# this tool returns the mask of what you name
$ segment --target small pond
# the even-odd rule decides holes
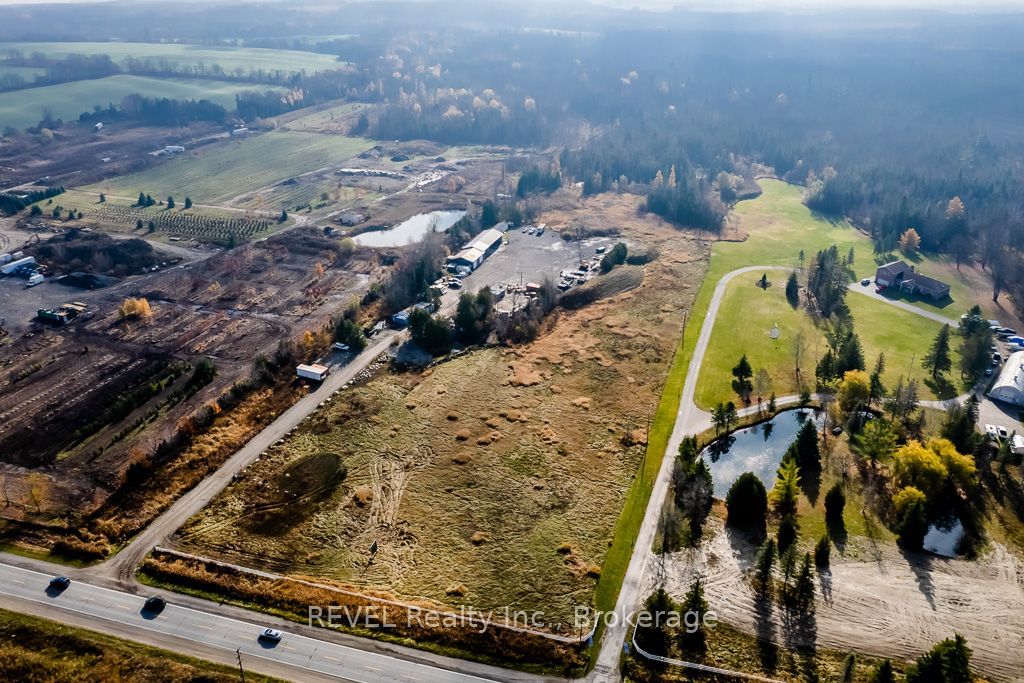
[[[960,520],[953,516],[953,518],[930,525],[923,542],[923,550],[945,557],[953,558],[957,557],[959,545],[964,535],[964,529]]]
[[[419,241],[432,230],[439,232],[445,231],[461,219],[467,213],[462,210],[441,210],[415,215],[390,229],[363,233],[354,237],[354,241],[361,246],[374,247],[396,247],[411,244]]]
[[[724,500],[733,482],[744,472],[753,472],[764,484],[769,491],[774,483],[778,467],[788,447],[793,443],[802,424],[809,419],[813,419],[820,430],[824,420],[824,412],[808,409],[794,409],[780,412],[769,421],[733,432],[730,436],[719,440],[705,448],[702,454],[712,471],[714,496]]]

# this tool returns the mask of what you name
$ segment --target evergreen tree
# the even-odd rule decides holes
[[[763,529],[766,522],[768,497],[764,485],[756,475],[747,471],[739,476],[730,488],[726,498],[727,518],[727,523],[730,527],[745,529]]]
[[[106,202],[106,198],[104,193],[100,193],[99,196],[99,203],[104,203]]]
[[[795,272],[791,272],[787,280],[785,294],[787,301],[795,310],[799,305],[799,286],[797,276]]]
[[[172,209],[175,208],[175,201],[173,197],[174,196],[168,196],[167,200],[166,205],[168,209]]]
[[[686,595],[681,606],[681,610],[684,615],[688,614],[699,615],[696,627],[691,633],[689,628],[683,628],[680,633],[679,640],[680,649],[690,658],[699,660],[703,658],[707,651],[706,634],[704,628],[703,620],[709,609],[704,593],[703,582],[698,577],[691,586]]]
[[[279,223],[283,223],[287,221],[288,219],[288,215],[286,210],[282,209],[281,213],[278,220]]]
[[[826,517],[826,524],[832,527],[836,525],[842,524],[845,504],[845,496],[843,492],[841,483],[837,482],[828,490],[825,496],[824,502]]]
[[[784,553],[793,548],[798,536],[796,520],[793,514],[786,514],[781,521],[777,533],[777,544],[780,553]]]
[[[925,505],[923,500],[914,500],[908,504],[899,521],[897,529],[899,545],[905,549],[918,551],[922,549],[923,541],[928,529],[928,523]]]
[[[184,208],[187,209],[191,209],[193,204],[191,198],[186,196],[184,203]]]
[[[772,591],[772,575],[776,554],[776,547],[775,542],[772,538],[768,538],[764,543],[757,558],[754,580],[755,589],[761,598],[770,598]]]
[[[827,568],[830,564],[831,543],[827,534],[821,537],[815,547],[814,556],[815,562],[815,566],[820,569]]]
[[[886,659],[878,665],[872,673],[869,679],[869,683],[895,683],[895,674],[890,659]]]
[[[732,382],[732,388],[741,398],[746,403],[750,403],[750,395],[753,389],[751,378],[753,374],[752,368],[745,353],[731,371],[735,379]]]
[[[840,683],[853,683],[856,671],[856,658],[854,654],[850,652],[844,659],[840,673]]]
[[[785,457],[777,471],[777,477],[770,496],[776,511],[779,515],[784,516],[795,514],[799,492],[800,477],[795,457]],[[787,451],[787,456],[791,454],[793,450]]]
[[[815,592],[814,576],[810,554],[805,554],[802,560],[793,590],[794,598],[793,602],[796,609],[800,614],[809,615],[814,612]]]
[[[647,653],[659,656],[667,656],[672,638],[668,626],[668,615],[678,612],[679,606],[668,594],[663,588],[659,588],[648,597],[644,604],[644,611],[652,617],[639,623],[635,633],[635,639],[638,646]]]
[[[971,683],[973,676],[970,665],[971,651],[962,635],[956,634],[953,639],[946,639],[935,645],[930,651],[919,657],[915,664],[910,667],[906,674],[906,683]]]
[[[948,372],[952,365],[952,361],[950,355],[950,326],[947,324],[941,328],[927,354],[922,361],[923,366],[927,369],[931,370],[932,378],[937,380],[939,375]]]
[[[140,192],[137,202],[137,206],[142,207],[147,206],[147,201],[145,193]]]

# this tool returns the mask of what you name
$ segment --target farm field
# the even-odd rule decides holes
[[[422,372],[382,373],[342,394],[318,412],[281,445],[273,447],[178,533],[174,544],[182,550],[285,573],[322,577],[403,597],[492,608],[543,609],[549,624],[570,624],[574,604],[591,604],[630,485],[644,456],[647,426],[662,390],[665,370],[677,342],[683,315],[702,272],[707,246],[672,228],[636,215],[637,197],[590,197],[582,208],[541,214],[551,224],[576,217],[618,224],[631,242],[658,248],[661,256],[647,266],[641,286],[572,312],[561,311],[555,324],[533,343],[516,349],[480,349]],[[322,483],[324,471],[337,473],[326,487],[303,484],[303,475]],[[671,288],[657,286],[668,279],[679,285]]]
[[[233,140],[194,150],[140,172],[118,177],[83,188],[91,191],[135,197],[141,192],[159,196],[189,196],[197,203],[224,203],[235,197],[325,167],[339,164],[371,146],[372,142],[364,139],[293,132],[275,131],[240,140]]]
[[[184,210],[184,196],[177,196],[175,209],[169,209],[165,206],[137,207],[134,199],[108,195],[105,203],[99,203],[97,195],[82,191],[70,190],[56,197],[38,203],[44,214],[51,213],[54,206],[80,211],[87,224],[93,221],[110,230],[158,239],[171,237],[208,242],[226,243],[232,239],[241,242],[265,235],[291,223],[291,219],[285,223],[278,222],[277,217],[254,211],[244,212],[193,206]],[[138,230],[137,223],[143,221],[143,230]],[[153,222],[154,230],[150,232],[149,223]],[[153,198],[166,202],[166,197]]]
[[[222,48],[168,43],[77,42],[1,42],[0,55],[16,49],[27,55],[38,51],[48,57],[63,58],[70,54],[108,54],[114,62],[120,62],[127,58],[159,60],[179,65],[204,66],[208,69],[216,65],[225,71],[260,69],[267,71],[310,72],[343,68],[342,64],[329,55],[300,51],[226,46]]]
[[[800,332],[806,341],[800,371],[806,381],[813,382],[816,363],[827,348],[825,336],[804,309],[793,309],[785,299],[785,271],[769,271],[771,286],[765,292],[755,285],[761,274],[753,273],[736,278],[728,287],[713,328],[711,341],[702,366],[695,399],[699,407],[708,410],[721,401],[738,400],[730,385],[732,368],[745,352],[754,370],[764,367],[772,378],[770,391],[779,396],[799,393],[794,372],[793,341]],[[941,327],[940,323],[894,307],[875,299],[851,293],[847,298],[869,371],[881,351],[887,359],[883,383],[891,389],[901,377],[917,379],[920,394],[923,399],[937,398],[933,389],[926,384],[929,374],[921,365],[922,357]],[[776,323],[780,331],[780,339],[772,340],[768,334]],[[954,368],[958,358],[954,350]]]
[[[0,93],[0,128],[8,126],[21,129],[36,125],[43,118],[45,110],[50,110],[53,117],[68,120],[77,119],[82,112],[91,112],[96,105],[105,107],[110,103],[118,104],[126,95],[137,94],[149,97],[165,97],[175,99],[206,99],[233,109],[236,94],[244,91],[273,89],[267,86],[200,79],[171,79],[124,75],[117,75],[99,79],[86,80],[15,91]]]
[[[283,125],[287,130],[301,132],[323,133],[346,134],[357,118],[360,112],[369,109],[369,105],[362,103],[347,103],[339,106],[328,108],[293,119]]]

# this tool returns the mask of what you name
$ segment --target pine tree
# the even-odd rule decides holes
[[[950,354],[950,326],[947,324],[941,328],[927,354],[922,361],[924,367],[931,370],[932,378],[937,380],[939,375],[948,372],[952,366]]]
[[[173,209],[175,206],[175,202],[173,196],[168,196],[167,200],[166,205],[168,209]]]
[[[732,388],[741,398],[745,403],[749,403],[751,394],[753,387],[750,380],[753,374],[752,368],[745,353],[732,370],[732,374],[735,378],[732,383]]]
[[[891,661],[888,658],[878,665],[872,673],[868,683],[895,683],[895,676]]]
[[[795,310],[799,305],[799,286],[797,276],[795,272],[791,272],[787,280],[785,294],[787,301]]]
[[[760,597],[765,598],[770,598],[772,593],[772,575],[776,554],[776,546],[774,540],[769,537],[762,547],[757,559],[754,581],[755,589]]]
[[[804,615],[809,615],[814,612],[815,590],[814,576],[810,554],[805,554],[801,563],[800,569],[794,587],[794,604],[798,612]]]
[[[856,671],[856,658],[854,654],[850,652],[844,659],[840,674],[840,683],[853,683]]]
[[[193,204],[191,198],[186,196],[184,203],[184,208],[187,209],[191,209]]]
[[[794,515],[786,514],[780,523],[777,533],[777,540],[778,548],[780,553],[785,553],[792,548],[795,548],[795,544],[798,536],[796,521]]]
[[[705,598],[702,580],[698,577],[691,586],[686,595],[681,606],[681,610],[684,615],[697,615],[697,624],[691,633],[689,628],[683,628],[679,637],[679,648],[690,657],[700,660],[706,654],[707,646],[703,620],[710,609]]]
[[[140,192],[139,195],[137,202],[137,206],[138,206],[142,207],[147,205],[146,202],[146,195],[142,192]]]

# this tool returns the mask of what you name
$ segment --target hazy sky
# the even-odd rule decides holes
[[[963,11],[992,10],[1024,10],[1024,0],[589,0],[586,4],[596,4],[626,8],[635,7],[657,9],[679,6],[711,10],[747,10],[756,9],[815,10],[844,7],[857,8],[918,8]],[[110,2],[115,0],[37,0],[0,0],[0,5],[79,4],[95,4],[99,2]],[[183,4],[191,2],[203,2],[208,5],[210,0],[177,0]],[[228,0],[228,2],[242,2],[246,0]],[[572,4],[575,0],[560,0]]]

